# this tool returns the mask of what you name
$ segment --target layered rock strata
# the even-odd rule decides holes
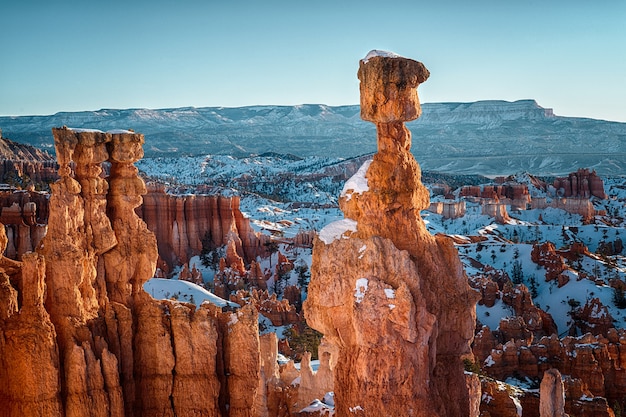
[[[418,212],[429,207],[429,194],[420,181],[420,168],[410,152],[411,136],[403,122],[419,117],[420,109],[416,88],[429,77],[429,72],[420,62],[374,51],[360,62],[361,117],[376,124],[378,135],[378,151],[345,186],[339,203],[346,219],[327,226],[315,242],[308,297],[304,304],[307,321],[312,327],[322,332],[329,343],[337,347],[339,354],[335,371],[336,415],[468,416],[471,408],[467,385],[458,382],[464,381],[462,358],[471,354],[469,348],[475,324],[475,305],[478,295],[470,289],[457,254],[450,239],[429,234]]]

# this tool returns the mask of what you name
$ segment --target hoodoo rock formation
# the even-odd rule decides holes
[[[376,124],[378,135],[378,151],[345,186],[339,203],[346,218],[324,228],[315,242],[308,297],[304,305],[307,323],[323,333],[327,342],[338,347],[339,355],[335,369],[335,415],[469,416],[470,400],[463,370],[463,357],[471,354],[469,346],[475,325],[475,304],[479,295],[471,290],[452,242],[444,237],[432,236],[426,229],[419,211],[429,207],[429,194],[421,182],[420,168],[410,152],[411,136],[403,122],[419,118],[420,108],[416,87],[428,78],[429,72],[420,62],[373,50],[360,64],[361,117]]]
[[[589,169],[580,169],[576,172],[570,173],[568,177],[560,177],[555,179],[553,184],[558,193],[565,197],[572,197],[589,198],[593,196],[602,199],[606,199],[607,196],[604,190],[604,185],[602,179],[596,174],[595,170],[590,172]]]
[[[249,308],[233,314],[208,303],[199,307],[167,300],[157,301],[144,292],[142,286],[154,273],[157,257],[156,239],[134,212],[146,191],[133,163],[143,156],[143,136],[129,131],[105,132],[62,128],[53,130],[60,178],[52,187],[48,232],[37,252],[23,254],[22,263],[0,258],[0,400],[3,416],[162,416],[222,415],[229,403],[237,406],[239,397],[236,366],[248,371],[259,368],[257,312]],[[109,178],[101,177],[102,165],[107,160],[111,165]],[[255,386],[257,380],[239,388],[250,394],[247,385]],[[8,240],[3,233],[0,242],[3,250]],[[231,314],[246,316],[239,321],[231,318]],[[250,340],[245,343],[239,341],[240,336]]]
[[[258,306],[249,303],[235,310],[206,302],[199,306],[171,300],[155,300],[144,291],[143,284],[154,275],[158,256],[155,236],[135,212],[147,190],[134,165],[143,155],[143,135],[128,131],[104,131],[65,128],[53,129],[60,179],[53,184],[49,205],[48,232],[35,252],[23,253],[19,262],[0,255],[0,414],[4,416],[87,417],[180,416],[293,416],[315,398],[321,398],[331,389],[335,357],[323,352],[320,369],[314,373],[306,363],[302,373],[290,362],[286,365],[277,364],[278,344],[275,336],[270,342],[259,337]],[[4,251],[10,241],[0,224],[0,251]],[[230,257],[237,258],[235,238],[229,244]],[[294,321],[285,307],[284,315],[275,319]],[[104,161],[110,165],[108,178],[102,175]],[[232,217],[228,228],[234,227]]]

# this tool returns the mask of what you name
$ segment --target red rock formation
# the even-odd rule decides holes
[[[581,379],[573,378],[566,376],[564,380],[566,395],[565,410],[569,415],[579,417],[615,417],[613,410],[609,407],[606,399],[602,397],[596,397],[587,389],[584,383]]]
[[[245,218],[239,209],[239,196],[231,196],[186,194],[180,195],[169,193],[162,184],[150,183],[142,206],[137,209],[140,216],[148,225],[148,229],[155,233],[159,247],[159,256],[171,267],[187,263],[192,256],[200,254],[203,239],[208,239],[215,248],[226,245],[233,239],[237,254],[248,263],[255,259],[257,255],[265,253],[264,237],[254,232],[248,218]]]
[[[576,172],[570,173],[568,177],[559,177],[554,180],[554,187],[561,196],[568,197],[580,197],[586,199],[588,199],[592,196],[602,199],[607,199],[602,179],[596,174],[595,170],[591,172],[587,169],[580,169]]]
[[[312,274],[308,297],[304,304],[307,321],[340,350],[335,373],[336,411],[338,415],[400,415],[457,416],[468,415],[470,404],[467,386],[457,382],[464,379],[462,357],[468,353],[475,323],[474,305],[478,296],[469,287],[452,242],[443,237],[434,237],[427,232],[418,211],[429,207],[428,192],[421,183],[419,166],[410,152],[410,133],[402,122],[418,117],[420,111],[415,88],[429,76],[421,63],[407,59],[378,56],[374,53],[360,63],[362,119],[376,122],[378,134],[378,152],[364,174],[351,179],[346,192],[339,200],[346,219],[326,227],[314,245]]]
[[[5,225],[8,240],[6,252],[6,256],[15,259],[20,259],[23,254],[34,250],[40,242],[46,232],[46,225],[48,217],[48,193],[29,191],[4,191],[0,193],[0,223]]]
[[[622,365],[626,357],[626,331],[611,329],[607,337],[588,334],[577,338],[567,337],[561,340],[555,335],[536,340],[531,344],[518,341],[510,341],[504,345],[500,344],[494,345],[494,337],[484,328],[477,334],[474,353],[478,362],[482,364],[482,369],[485,374],[502,380],[514,375],[520,377],[540,378],[546,370],[555,368],[563,374],[584,382],[584,386],[577,391],[566,384],[566,410],[577,409],[576,414],[594,415],[590,410],[603,409],[606,414],[606,404],[612,404],[616,401],[621,401],[626,388],[626,370]],[[494,347],[489,351],[490,346]]]
[[[480,407],[481,412],[480,416],[501,417],[519,417],[522,413],[522,408],[518,399],[505,384],[498,381],[490,380],[483,378],[481,382],[482,399]],[[526,416],[526,412],[522,415]]]
[[[531,332],[536,337],[548,336],[557,333],[557,328],[550,314],[542,310],[534,305],[532,298],[527,287],[523,284],[518,286],[506,285],[503,288],[503,302],[513,308],[515,315],[524,320],[524,328]],[[507,341],[509,339],[504,339],[503,342]]]
[[[270,320],[273,326],[280,326],[297,323],[300,319],[296,311],[295,306],[291,304],[287,299],[278,300],[276,294],[269,294],[267,290],[261,291],[254,289],[250,292],[240,290],[230,296],[230,300],[240,305],[251,304],[255,306],[258,312]]]
[[[582,334],[589,333],[596,335],[607,335],[610,329],[614,328],[613,324],[614,320],[607,307],[603,305],[599,299],[594,297],[586,302],[584,306],[572,312],[572,318],[574,321],[574,325]]]
[[[562,273],[568,268],[561,256],[557,254],[555,246],[552,242],[547,241],[543,243],[534,245],[531,254],[531,260],[535,263],[545,268],[546,270],[546,275],[545,277],[546,281],[557,280],[559,288],[566,284],[570,279]]]
[[[527,204],[532,203],[527,184],[522,184],[509,182],[504,184],[494,185],[474,186],[463,186],[460,190],[460,197],[473,197],[485,200],[491,200],[492,203],[500,203],[504,205],[510,205],[514,208],[521,209],[527,209]]]

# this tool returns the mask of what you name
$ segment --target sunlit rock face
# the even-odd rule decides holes
[[[327,226],[315,242],[309,294],[304,307],[308,323],[323,333],[328,342],[338,347],[339,356],[335,370],[336,415],[470,416],[470,397],[463,372],[462,358],[471,354],[469,347],[475,325],[475,304],[479,295],[470,289],[453,244],[447,238],[430,235],[418,212],[429,207],[429,194],[421,182],[421,170],[410,152],[411,136],[403,123],[418,117],[420,113],[416,87],[428,78],[429,73],[421,63],[389,53],[373,50],[360,64],[362,118],[376,123],[378,135],[378,152],[345,186],[339,203],[346,219]]]
[[[250,415],[259,377],[259,351],[257,313],[251,306],[232,313],[209,303],[199,307],[174,301],[152,299],[143,289],[143,285],[154,273],[158,254],[155,236],[135,212],[147,190],[133,164],[143,156],[143,135],[128,131],[101,132],[96,130],[53,129],[60,179],[53,185],[49,208],[48,232],[35,253],[23,253],[21,263],[0,256],[0,397],[4,415],[15,416],[166,416],[227,415],[228,403],[232,406],[230,415]],[[0,250],[4,251],[9,240],[0,226]],[[102,176],[104,162],[110,163],[110,176]]]

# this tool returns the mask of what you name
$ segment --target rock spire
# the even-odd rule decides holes
[[[339,201],[345,218],[324,228],[315,242],[309,294],[304,307],[308,324],[325,334],[328,343],[337,346],[339,353],[335,373],[335,402],[337,415],[470,416],[470,400],[463,370],[463,359],[471,355],[469,345],[473,337],[477,294],[470,289],[452,241],[442,236],[433,236],[428,232],[419,212],[429,207],[429,194],[421,182],[421,170],[410,152],[411,135],[403,122],[419,118],[420,108],[416,89],[430,74],[422,63],[380,51],[372,51],[359,64],[362,118],[377,124],[378,151],[345,186]]]

